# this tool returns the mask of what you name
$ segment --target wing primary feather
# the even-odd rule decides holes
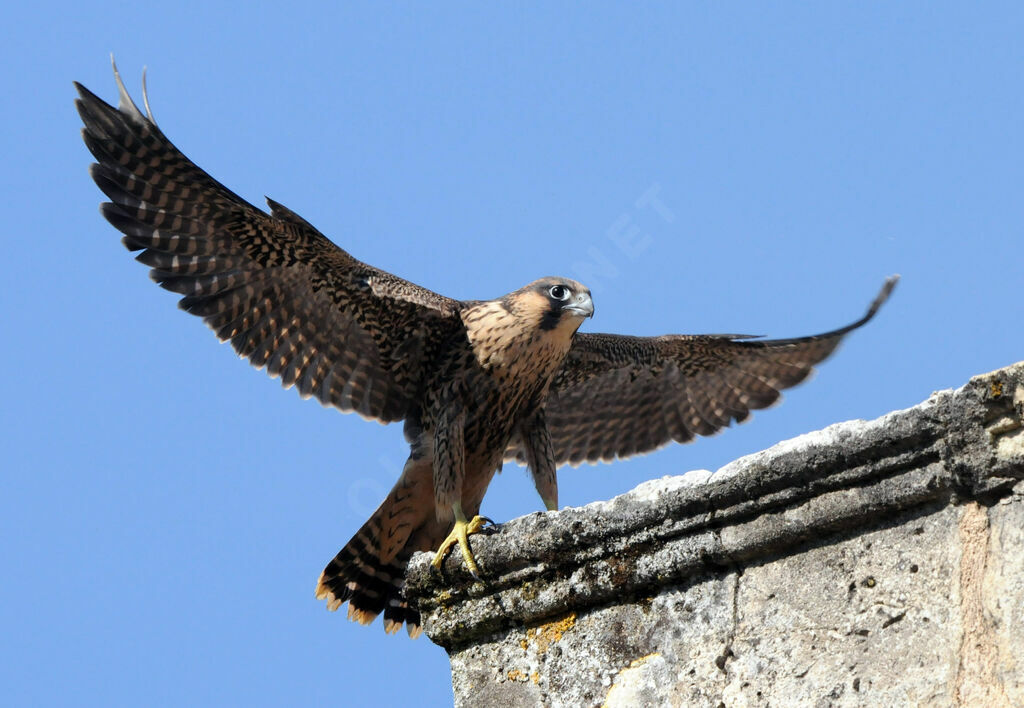
[[[859,319],[843,327],[820,334],[806,337],[748,342],[748,346],[779,346],[793,343],[804,342],[816,339],[833,338],[839,338],[848,333],[863,326],[871,320],[885,303],[900,280],[900,275],[896,274],[887,278],[879,292],[870,305],[866,313]]]
[[[113,53],[110,54],[111,64],[119,92],[119,101],[118,110],[122,113],[130,116],[141,123],[145,118],[132,99],[124,84],[118,69],[116,63]]]
[[[152,113],[148,97],[147,76],[147,67],[143,65],[142,74],[142,88],[143,102],[147,117],[150,122],[154,124],[156,123],[155,119]]]

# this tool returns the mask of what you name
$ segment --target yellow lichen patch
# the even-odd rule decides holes
[[[990,385],[990,390],[992,398],[997,398],[1001,396],[1003,392],[1003,385],[1001,381],[993,381]]]
[[[576,612],[571,612],[561,618],[526,630],[527,639],[532,640],[538,653],[545,653],[551,645],[561,640],[563,634],[575,626],[577,617]]]
[[[526,673],[517,669],[507,671],[507,677],[509,681],[525,682],[528,678]]]
[[[535,685],[539,683],[539,676],[540,678],[539,672],[535,671],[530,674],[530,678],[531,680]]]

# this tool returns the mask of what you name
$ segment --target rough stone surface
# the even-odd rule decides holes
[[[474,536],[473,547],[487,582],[473,582],[456,559],[446,562],[443,577],[430,571],[428,554],[414,558],[408,579],[410,592],[423,613],[426,633],[450,653],[456,705],[478,708],[513,705],[846,706],[891,705],[1019,706],[1024,704],[1024,370],[1023,362],[973,379],[960,390],[939,392],[918,406],[871,421],[846,422],[787,441],[721,468],[651,481],[611,501],[513,519],[494,534]]]

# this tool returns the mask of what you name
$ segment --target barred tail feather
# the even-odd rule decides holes
[[[337,610],[343,603],[348,602],[348,618],[365,625],[370,623],[383,611],[385,631],[390,634],[398,631],[404,623],[410,636],[416,638],[422,631],[419,612],[408,604],[403,595],[405,569],[409,558],[399,557],[387,564],[380,563],[373,550],[368,549],[362,528],[345,547],[328,564],[320,576],[316,590],[317,599],[326,600],[328,610]]]
[[[370,623],[383,611],[385,632],[396,633],[404,623],[411,638],[422,634],[419,611],[407,602],[404,596],[404,581],[407,564],[414,551],[430,549],[439,533],[431,504],[420,499],[422,490],[431,495],[431,465],[428,459],[408,461],[401,478],[380,506],[322,572],[316,586],[316,598],[327,601],[327,608],[332,612],[348,601],[348,618],[365,625]]]

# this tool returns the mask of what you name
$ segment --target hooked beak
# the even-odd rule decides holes
[[[570,312],[581,318],[592,317],[594,313],[594,307],[592,299],[589,293],[578,293],[571,303],[564,306],[562,310]]]

